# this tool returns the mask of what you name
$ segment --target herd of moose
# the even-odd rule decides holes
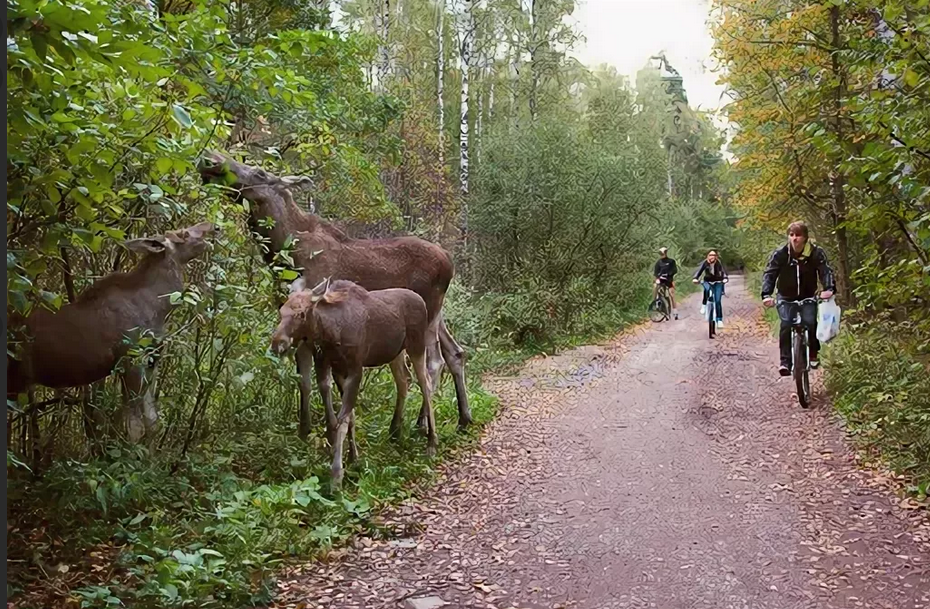
[[[314,376],[324,405],[327,437],[333,450],[332,485],[338,489],[343,477],[342,455],[345,438],[349,438],[349,461],[356,459],[354,409],[364,368],[389,364],[396,386],[396,406],[389,433],[396,439],[400,434],[408,381],[405,354],[410,358],[423,398],[416,426],[427,431],[429,456],[434,455],[438,444],[430,395],[438,385],[445,364],[454,378],[460,429],[471,423],[464,373],[464,351],[450,333],[442,317],[442,305],[454,272],[451,255],[438,245],[413,236],[357,240],[296,204],[292,190],[312,187],[313,181],[303,176],[278,176],[211,150],[197,161],[203,182],[227,185],[237,203],[247,199],[251,226],[271,247],[264,255],[268,264],[290,238],[297,242],[292,256],[302,274],[290,287],[290,295],[279,311],[279,321],[271,340],[271,349],[280,356],[293,347],[299,376],[299,435],[306,439],[310,429],[310,389]],[[162,335],[171,306],[167,294],[182,291],[185,265],[205,252],[218,228],[208,221],[193,226],[124,242],[125,247],[142,255],[132,271],[111,273],[95,282],[73,301],[54,312],[39,307],[19,323],[23,342],[19,359],[7,358],[7,398],[14,398],[36,384],[59,389],[88,385],[119,372],[123,397],[123,420],[128,437],[136,443],[151,438],[158,427],[159,415],[152,384],[157,360],[127,364],[131,344],[144,334]],[[342,404],[338,414],[333,409],[332,380],[340,390]]]

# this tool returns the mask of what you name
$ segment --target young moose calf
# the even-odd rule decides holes
[[[342,454],[346,434],[350,431],[350,461],[357,456],[354,439],[354,409],[364,368],[390,364],[397,389],[397,397],[390,432],[395,439],[400,433],[407,388],[404,351],[410,356],[423,396],[423,409],[427,412],[428,455],[434,456],[437,446],[434,416],[431,405],[431,386],[426,370],[426,355],[428,320],[426,305],[422,298],[411,290],[399,288],[368,291],[352,281],[326,279],[311,290],[302,289],[302,279],[295,282],[290,296],[279,312],[280,321],[273,335],[271,347],[276,354],[282,354],[295,343],[305,340],[312,346],[318,383],[327,414],[327,426],[335,435],[332,477],[334,489],[340,487],[343,475]],[[342,390],[342,406],[337,418],[333,413],[330,373]]]
[[[183,290],[183,269],[185,264],[205,251],[208,245],[206,238],[216,228],[209,221],[191,227],[168,232],[164,235],[130,240],[123,245],[144,255],[141,260],[130,272],[113,273],[99,280],[79,295],[75,302],[64,306],[55,313],[39,308],[24,321],[25,338],[21,360],[7,360],[8,396],[15,396],[37,383],[52,388],[76,387],[96,382],[111,374],[128,351],[127,337],[138,337],[143,330],[162,334],[166,317],[172,307],[166,294]],[[124,414],[130,440],[137,441],[157,427],[158,415],[151,384],[154,371],[141,366],[132,366],[122,371]]]

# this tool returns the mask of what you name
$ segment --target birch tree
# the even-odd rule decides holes
[[[445,38],[444,25],[444,21],[446,6],[446,0],[439,0],[437,20],[438,22],[436,31],[437,35],[437,50],[436,57],[437,89],[438,130],[439,162],[440,166],[444,168],[445,162],[444,158],[445,152],[444,134],[445,122],[444,87],[445,71],[445,51],[444,44]]]

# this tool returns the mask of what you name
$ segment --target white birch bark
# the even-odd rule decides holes
[[[471,55],[472,51],[471,46],[474,24],[472,10],[472,0],[464,0],[464,6],[461,18],[463,25],[461,29],[460,50],[460,59],[462,80],[461,91],[460,136],[460,186],[463,197],[467,197],[469,190],[469,139],[470,135],[469,116],[469,86]],[[467,204],[463,204],[463,230],[467,233]]]
[[[446,2],[445,0],[439,0],[439,8],[437,32],[438,43],[437,58],[437,93],[438,115],[438,137],[439,159],[440,167],[444,167],[445,162],[444,157],[445,150],[444,145],[444,125],[445,121],[444,98],[444,82],[445,66],[444,43],[444,17]]]
[[[379,62],[377,72],[377,86],[379,90],[385,90],[390,68],[389,37],[390,9],[390,0],[381,0],[378,10],[378,26],[380,42],[379,49]]]

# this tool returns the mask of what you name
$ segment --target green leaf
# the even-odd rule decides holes
[[[184,128],[190,128],[193,123],[190,115],[187,110],[178,104],[172,104],[172,114],[174,119]]]
[[[904,78],[905,82],[911,87],[915,87],[918,85],[920,78],[919,74],[914,69],[908,68],[905,73]]]
[[[173,165],[172,159],[165,157],[161,157],[156,162],[156,167],[160,174],[167,174],[172,169]]]
[[[161,590],[162,594],[170,601],[175,601],[178,596],[178,589],[175,585],[167,582]]]
[[[288,280],[288,281],[296,279],[300,276],[296,271],[289,269],[285,269],[281,271],[280,276],[283,280]]]
[[[40,60],[45,61],[47,54],[47,43],[44,34],[34,31],[30,32],[30,38],[36,53]]]

